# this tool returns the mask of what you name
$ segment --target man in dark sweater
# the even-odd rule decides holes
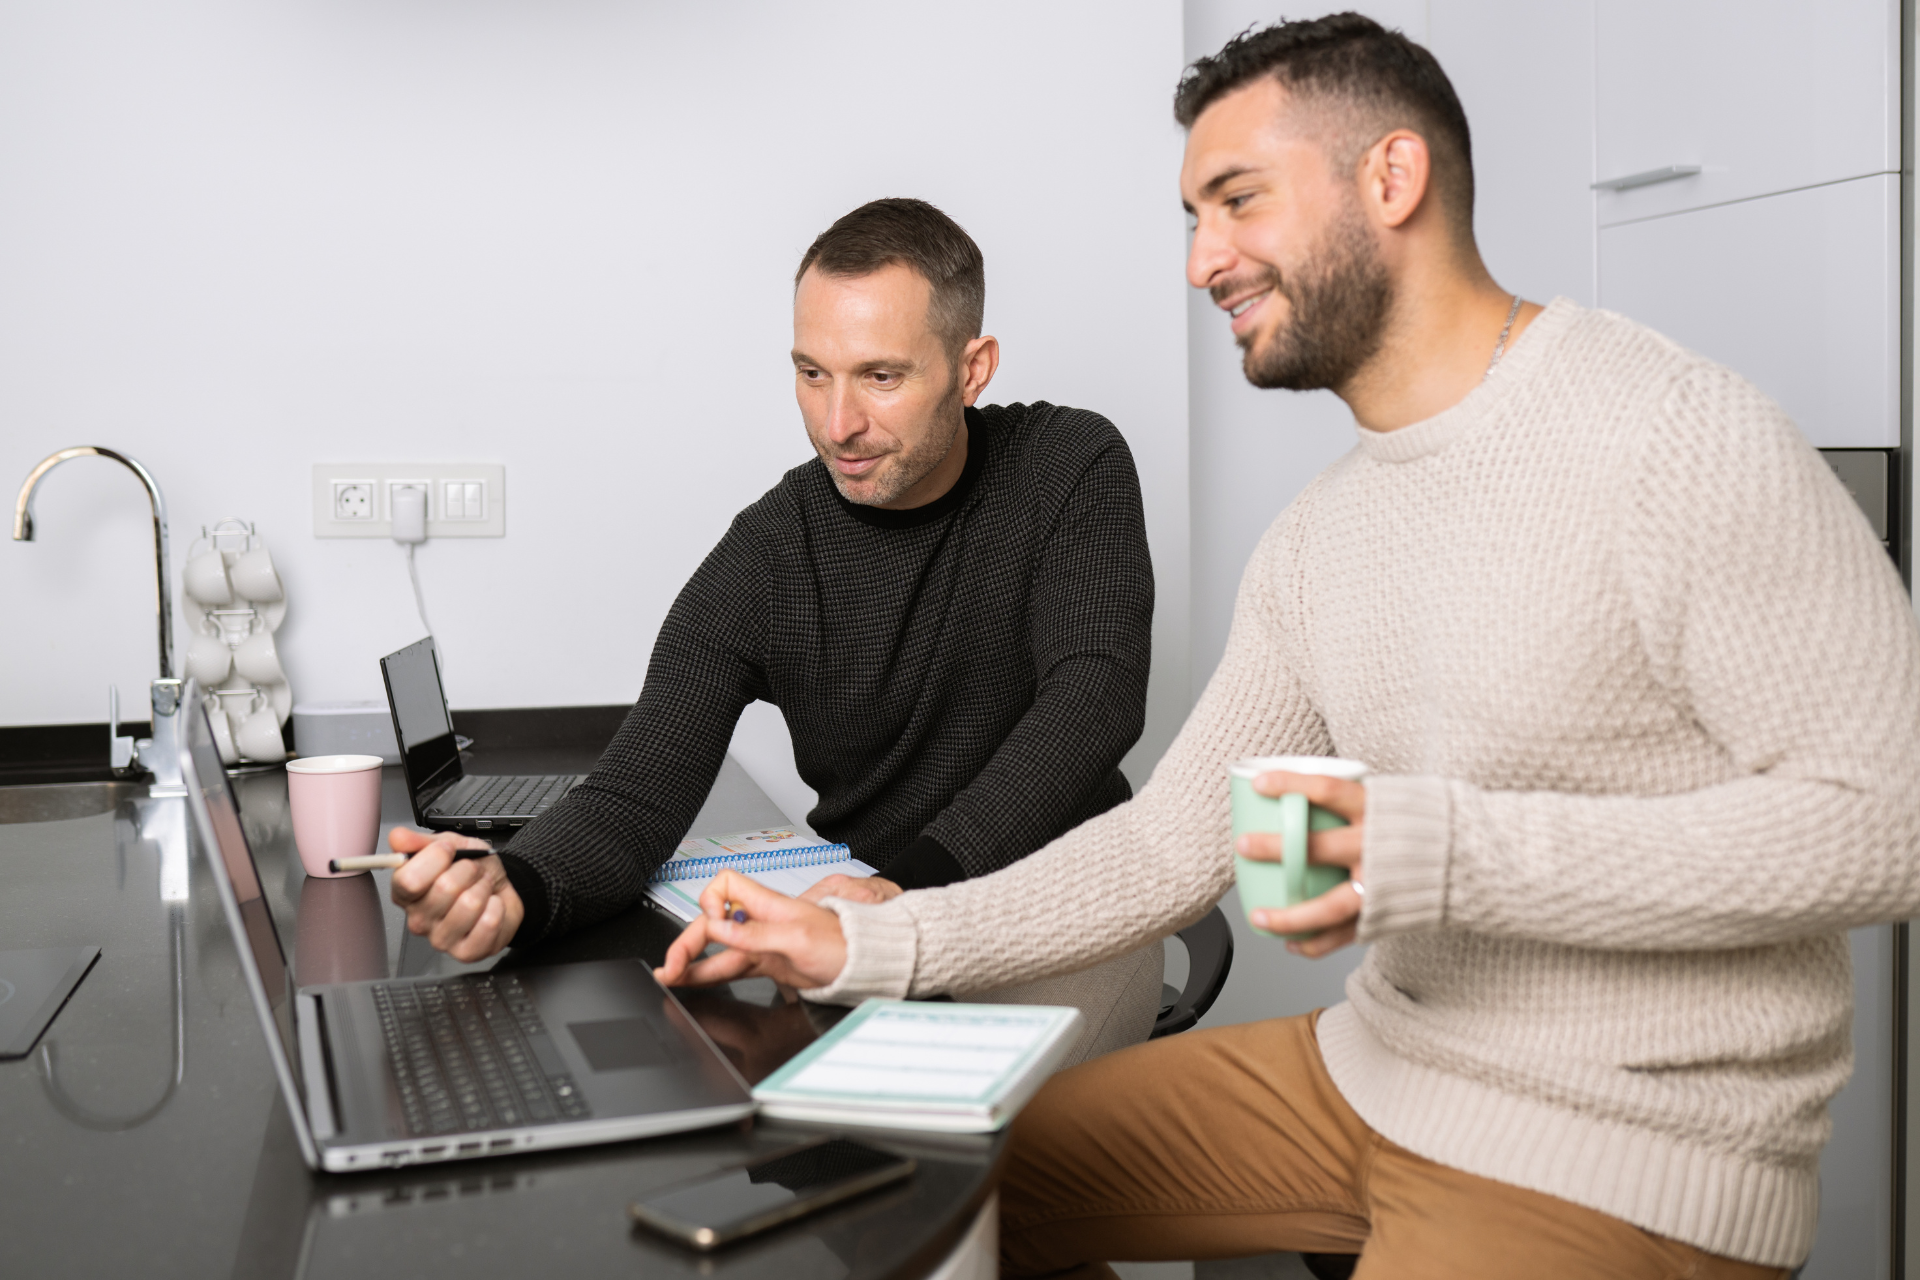
[[[975,407],[999,363],[997,339],[981,335],[985,277],[980,251],[961,228],[929,204],[879,200],[840,219],[809,248],[796,275],[794,360],[797,398],[816,454],[741,514],[684,588],[658,634],[641,697],[590,777],[491,858],[450,862],[462,838],[395,831],[396,849],[426,848],[393,878],[393,897],[432,944],[466,961],[583,926],[631,905],[689,828],[717,774],[741,709],[758,698],[780,707],[791,733],[799,774],[820,795],[809,824],[882,872],[872,880],[823,882],[818,892],[872,900],[995,872],[1131,795],[1117,764],[1143,727],[1153,587],[1137,478],[1126,442],[1102,416],[1046,404]],[[1020,993],[1083,1005],[1113,1045],[1145,1037],[1160,978],[1156,948],[1066,991]]]

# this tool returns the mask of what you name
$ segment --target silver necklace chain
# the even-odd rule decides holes
[[[1503,357],[1510,335],[1521,305],[1521,298],[1516,294],[1484,375],[1483,381],[1490,376],[1494,369]]]

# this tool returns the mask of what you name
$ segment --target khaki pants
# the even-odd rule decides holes
[[[1079,1042],[1063,1062],[1062,1068],[1071,1067],[1118,1049],[1142,1043],[1148,1038],[1159,1012],[1164,971],[1164,947],[1157,943],[1078,972],[980,992],[955,992],[955,998],[966,1002],[1074,1006],[1086,1020]]]
[[[1003,1275],[1113,1279],[1107,1261],[1206,1260],[1284,1251],[1362,1253],[1355,1280],[1541,1280],[1613,1280],[1693,1277],[1714,1280],[1784,1277],[1787,1271],[1729,1260],[1553,1197],[1463,1173],[1418,1157],[1374,1133],[1344,1101],[1325,1070],[1309,1016],[1192,1032],[1115,1053],[1053,1077],[1017,1120],[1001,1202]]]

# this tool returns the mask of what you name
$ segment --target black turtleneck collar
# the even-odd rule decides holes
[[[976,485],[986,459],[988,427],[984,415],[971,405],[964,409],[968,440],[968,455],[961,475],[947,492],[931,502],[910,509],[894,510],[852,503],[845,498],[829,476],[830,491],[846,513],[855,520],[872,527],[891,529],[914,528],[933,522],[958,509],[965,501]]]

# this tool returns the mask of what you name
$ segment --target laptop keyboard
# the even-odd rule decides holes
[[[434,811],[460,816],[536,816],[584,779],[584,775],[474,777],[470,780],[479,785],[458,799],[441,798],[433,807]]]
[[[443,981],[381,984],[372,989],[409,1134],[432,1135],[554,1123],[592,1114],[549,1037],[530,996],[513,974],[486,974]]]

